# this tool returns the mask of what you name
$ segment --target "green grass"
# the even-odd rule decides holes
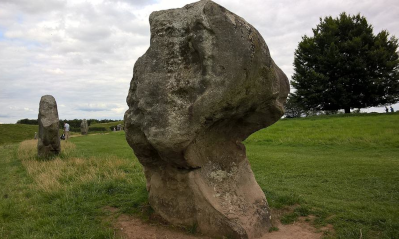
[[[128,145],[125,138],[125,131],[119,131],[117,132],[110,132],[106,134],[101,134],[89,135],[78,137],[71,138],[71,142],[79,146],[80,150],[77,154],[83,157],[90,157],[92,156],[99,157],[116,156],[120,158],[128,159],[135,158],[133,151]]]
[[[363,238],[399,238],[399,114],[394,114],[374,114],[325,116],[300,119],[286,119],[254,134],[246,140],[247,154],[256,178],[260,186],[265,193],[271,208],[282,209],[289,206],[296,209],[280,218],[283,223],[292,223],[300,216],[313,215],[316,228],[332,223],[335,231],[325,234],[330,238],[360,238],[360,230]],[[114,238],[108,211],[103,209],[110,206],[119,208],[121,212],[130,214],[137,213],[145,217],[149,210],[144,176],[140,165],[127,144],[123,132],[111,132],[107,134],[91,135],[71,138],[69,142],[63,142],[63,153],[57,158],[50,161],[38,161],[35,156],[35,141],[26,141],[14,145],[10,139],[0,147],[0,238]],[[196,230],[194,225],[189,231]]]
[[[251,136],[246,140],[247,154],[258,182],[265,193],[271,206],[275,208],[298,204],[307,208],[308,212],[317,216],[316,223],[320,226],[330,223],[334,225],[337,238],[360,238],[360,228],[363,234],[363,238],[398,238],[399,232],[399,114],[390,114],[360,115],[349,117],[345,116],[317,117],[281,120],[276,124]],[[297,211],[282,218],[285,223],[294,221],[296,217],[303,215],[304,211]]]
[[[0,145],[14,143],[20,142],[24,140],[31,139],[35,138],[34,137],[35,132],[38,132],[38,126],[36,125],[14,124],[0,124]]]
[[[106,129],[106,131],[113,131],[109,128],[111,127],[115,127],[119,124],[122,124],[123,126],[123,121],[115,121],[117,122],[101,123],[94,123],[89,126],[89,134],[90,132],[90,128],[93,127],[101,127]]]
[[[24,141],[24,140],[33,139],[36,131],[38,133],[39,129],[39,125],[14,124],[0,124],[0,145],[8,144],[17,143]],[[80,135],[80,133],[74,132],[70,132],[70,135]],[[63,133],[63,131],[61,128],[59,132],[60,137]]]
[[[87,136],[72,139],[68,142],[62,141],[63,154],[53,160],[47,161],[38,160],[35,155],[36,140],[25,141],[19,145],[15,144],[11,145],[0,146],[0,238],[115,238],[110,220],[105,219],[110,214],[105,208],[110,206],[119,208],[122,213],[135,213],[140,212],[147,202],[147,196],[142,168],[138,163],[131,150],[123,139],[123,131],[112,134]],[[94,148],[100,149],[104,146],[100,144],[108,145],[115,150],[119,144],[124,144],[124,152],[120,154],[100,154],[90,155]],[[79,145],[83,138],[92,143]],[[71,142],[77,140],[76,144]]]
[[[348,116],[344,114],[340,115],[326,116],[316,116],[307,118],[293,119],[284,119],[270,127],[259,131],[249,137],[246,141],[247,144],[298,146],[341,146],[368,147],[381,147],[386,148],[395,147],[399,147],[399,113],[388,114],[352,114]]]

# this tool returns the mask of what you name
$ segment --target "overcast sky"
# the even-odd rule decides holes
[[[126,99],[132,74],[132,68],[137,58],[145,53],[149,46],[150,35],[148,19],[152,11],[181,7],[193,1],[183,0],[0,0],[0,123],[14,123],[19,119],[28,118],[37,119],[39,102],[42,95],[50,94],[54,96],[57,102],[60,119],[89,118],[106,119],[122,119],[127,108]],[[270,49],[272,57],[290,79],[293,73],[294,50],[303,35],[312,36],[311,29],[318,25],[320,17],[331,16],[336,17],[344,11],[350,14],[361,13],[374,28],[374,34],[386,29],[393,35],[399,37],[399,0],[367,0],[363,1],[353,0],[282,0],[278,1],[260,0],[214,0],[219,4],[247,20],[251,24],[261,33]],[[399,104],[395,104],[394,109],[399,111]],[[382,108],[369,110],[382,112]]]

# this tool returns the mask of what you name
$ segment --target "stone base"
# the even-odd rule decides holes
[[[148,180],[149,198],[150,204],[158,214],[171,223],[190,227],[196,225],[199,231],[205,234],[215,236],[226,236],[230,238],[254,238],[259,237],[271,227],[271,218],[267,202],[263,192],[256,182],[247,159],[237,165],[233,163],[229,168],[224,170],[217,165],[210,163],[201,168],[190,170],[182,169],[178,169],[170,167],[146,168],[146,175]]]

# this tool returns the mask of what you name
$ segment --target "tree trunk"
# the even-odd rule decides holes
[[[350,113],[350,107],[345,107],[345,114]]]

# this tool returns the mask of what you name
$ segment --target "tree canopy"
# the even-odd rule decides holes
[[[294,65],[294,72],[291,83],[297,90],[290,96],[305,108],[311,110],[334,110],[345,109],[345,113],[349,113],[351,108],[364,108],[395,103],[399,101],[399,77],[398,40],[393,36],[389,37],[388,31],[384,30],[374,36],[372,26],[368,24],[367,19],[359,14],[352,16],[342,12],[338,18],[326,17],[324,19],[320,18],[320,22],[313,31],[313,37],[303,36],[295,52]]]
[[[302,105],[298,102],[297,103],[297,99],[292,97],[292,95],[289,95],[286,101],[285,108],[285,114],[287,118],[297,118],[302,116],[302,114],[306,114],[306,112]]]

